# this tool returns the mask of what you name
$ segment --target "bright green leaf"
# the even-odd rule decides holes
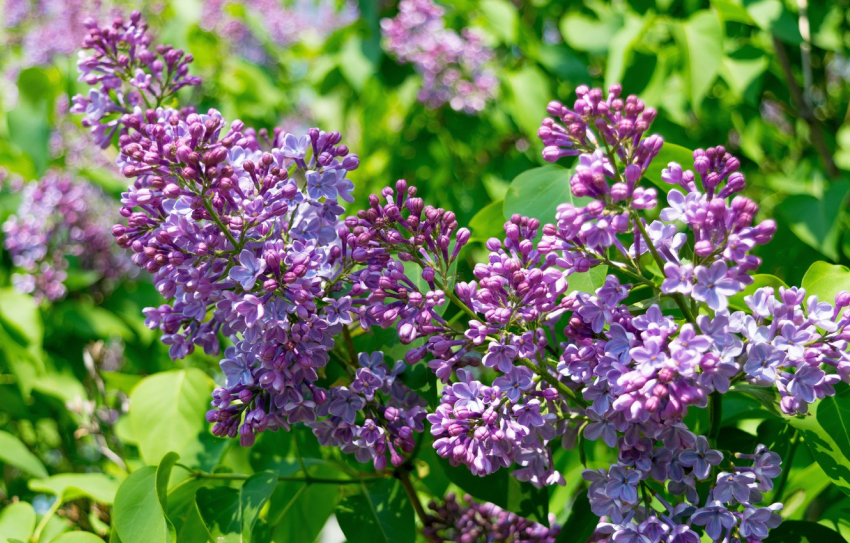
[[[573,292],[575,291],[587,293],[593,293],[604,284],[606,278],[608,273],[608,265],[598,265],[583,273],[576,273],[568,276],[568,292]]]
[[[28,541],[34,530],[36,525],[36,514],[33,508],[29,503],[23,502],[16,502],[4,507],[0,511],[0,542],[10,539],[17,539],[23,541]]]
[[[0,461],[9,464],[27,472],[31,475],[38,477],[47,477],[48,473],[41,461],[15,436],[5,431],[0,431]]]
[[[679,164],[683,170],[693,169],[694,160],[692,151],[681,146],[674,144],[665,142],[656,158],[652,161],[643,176],[649,180],[665,193],[677,186],[666,183],[662,178],[662,171],[668,168],[669,162],[675,162]]]
[[[413,509],[399,481],[394,479],[385,479],[369,485],[361,485],[361,492],[345,498],[336,508],[336,516],[339,524],[349,543],[414,543],[415,537]]]
[[[555,222],[556,208],[562,203],[571,203],[576,206],[583,206],[589,199],[576,197],[571,193],[569,181],[572,171],[556,165],[548,165],[526,171],[517,176],[511,183],[505,198],[503,211],[505,219],[509,219],[514,213],[538,219],[542,225]],[[537,235],[542,235],[542,227]]]
[[[473,239],[484,241],[493,237],[502,238],[504,233],[503,227],[505,220],[503,214],[504,200],[499,200],[489,204],[476,213],[469,222],[469,227],[471,230]]]
[[[627,67],[631,64],[634,53],[634,47],[641,39],[655,18],[651,14],[643,18],[631,16],[626,20],[626,24],[616,33],[610,41],[605,76],[605,82],[606,88],[622,81]]]
[[[537,131],[543,119],[546,115],[546,106],[551,99],[550,80],[538,67],[525,67],[519,71],[506,74],[506,79],[511,91],[510,108],[517,125],[528,138],[536,138]]]
[[[836,295],[841,291],[850,291],[850,269],[842,265],[835,265],[822,261],[817,261],[810,266],[803,278],[801,285],[806,291],[807,295],[817,295],[820,301],[834,303]]]
[[[30,480],[28,484],[30,489],[37,492],[52,493],[64,502],[84,496],[92,499],[97,502],[105,504],[112,504],[116,497],[120,482],[114,478],[101,473],[68,473],[51,476],[47,478]]]
[[[49,543],[103,543],[103,539],[92,533],[80,531],[69,532],[63,533],[52,539]]]
[[[802,417],[789,417],[790,424],[802,432],[804,441],[808,446],[814,458],[836,486],[850,496],[850,458],[846,455],[850,448],[850,387],[841,383],[836,388],[836,396],[827,397],[809,407],[809,415]]]
[[[729,305],[734,308],[746,311],[749,309],[744,300],[745,297],[751,295],[757,290],[764,287],[772,287],[776,293],[779,287],[788,287],[788,285],[778,277],[768,274],[756,274],[752,276],[754,282],[749,285],[742,291],[729,298]]]
[[[171,451],[181,453],[197,444],[200,434],[207,432],[207,423],[204,417],[212,388],[212,383],[208,376],[196,368],[188,368],[154,374],[141,381],[131,395],[130,420],[133,435],[137,439],[142,457],[148,464],[158,464],[165,454]]]
[[[787,43],[798,46],[802,41],[796,16],[788,10],[782,0],[744,0],[747,12],[760,28],[774,34]]]
[[[711,85],[717,75],[723,53],[723,47],[724,29],[716,13],[706,10],[694,14],[688,21],[683,24],[679,38],[680,44],[686,54],[688,78],[691,102],[695,109],[699,107]]]
[[[507,45],[513,45],[517,40],[518,13],[515,7],[511,3],[506,0],[482,0],[480,7],[488,23],[488,27]]]
[[[20,293],[11,288],[2,288],[0,292],[0,316],[5,327],[25,339],[24,345],[30,345],[41,346],[44,329],[38,307],[31,296]]]
[[[169,525],[161,506],[157,490],[157,468],[153,466],[147,466],[131,474],[120,487],[115,497],[115,503],[113,511],[114,528],[118,533],[123,543],[172,543],[169,539]]]
[[[565,42],[574,50],[596,53],[606,52],[612,39],[622,25],[622,17],[607,17],[601,21],[579,13],[569,12],[560,20],[560,29]]]

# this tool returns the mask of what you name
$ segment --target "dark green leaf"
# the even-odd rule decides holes
[[[777,206],[778,213],[784,218],[792,232],[806,244],[833,260],[838,261],[838,246],[842,229],[841,222],[850,188],[850,182],[840,180],[833,183],[820,199],[809,195],[791,195]]]
[[[814,522],[797,520],[784,520],[780,526],[770,531],[770,534],[764,543],[846,543],[843,537],[826,527]]]
[[[196,498],[199,511],[214,540],[221,543],[251,543],[252,533],[261,509],[268,500],[277,485],[277,474],[267,471],[254,474],[248,478],[239,489],[227,488],[202,488],[198,490]]]
[[[412,507],[399,481],[395,479],[385,479],[369,485],[361,485],[361,492],[350,496],[341,501],[336,508],[336,516],[339,524],[349,543],[413,543],[415,539],[414,516]]]
[[[549,525],[548,517],[549,509],[549,492],[544,488],[537,488],[529,483],[521,482],[513,477],[509,477],[508,505],[508,510],[516,513],[525,518],[529,518],[547,526]]]

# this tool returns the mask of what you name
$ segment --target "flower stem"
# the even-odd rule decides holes
[[[277,476],[278,482],[303,482],[307,484],[334,484],[341,485],[371,483],[386,477],[383,473],[370,476],[346,479],[319,477],[314,477],[306,473],[302,476]],[[233,481],[246,480],[253,475],[249,474],[237,473],[209,473],[197,469],[193,469],[181,464],[176,464],[180,467],[190,472],[191,477],[198,479],[223,480]]]
[[[429,518],[422,505],[419,499],[415,489],[409,476],[409,471],[403,466],[397,470],[395,475],[399,480],[407,495],[414,510],[424,526],[426,526],[430,523]]]
[[[709,429],[708,438],[713,444],[719,435],[722,416],[722,396],[717,390],[711,393],[708,399],[709,419]]]

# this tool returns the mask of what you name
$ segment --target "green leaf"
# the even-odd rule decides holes
[[[579,13],[569,12],[560,21],[560,30],[565,42],[574,50],[596,53],[606,52],[612,39],[622,25],[622,17],[606,17],[602,20],[595,19]]]
[[[574,197],[570,189],[569,180],[573,171],[556,165],[548,165],[529,170],[520,174],[511,182],[505,197],[503,212],[505,219],[509,219],[514,213],[538,219],[542,225],[555,222],[556,208],[563,203],[571,203],[576,206],[583,206],[590,198],[580,198]],[[542,235],[541,227],[538,237]]]
[[[546,526],[549,525],[548,517],[549,509],[549,494],[547,490],[543,488],[537,488],[529,483],[521,482],[513,477],[509,477],[508,505],[508,510],[516,513],[525,518],[534,520]]]
[[[626,69],[632,62],[634,55],[634,48],[644,35],[654,19],[654,15],[650,14],[643,18],[632,15],[628,17],[624,26],[620,28],[610,41],[605,76],[605,85],[608,87],[623,80]]]
[[[200,434],[208,432],[206,421],[204,417],[212,390],[212,383],[208,376],[195,367],[186,369],[164,372],[147,377],[138,384],[131,394],[130,421],[133,435],[137,439],[142,458],[149,464],[158,464],[167,452],[174,451],[185,457],[184,451],[197,447]]]
[[[444,472],[450,481],[478,500],[490,502],[507,509],[509,500],[509,476],[506,470],[499,470],[486,477],[480,477],[472,474],[466,466],[452,466],[446,458],[438,457],[437,464]]]
[[[720,69],[720,73],[734,93],[740,98],[746,99],[747,103],[754,104],[757,100],[760,80],[769,65],[769,59],[763,50],[747,45],[723,57]]]
[[[787,9],[781,0],[745,0],[744,4],[749,15],[761,29],[774,34],[787,43],[794,45],[798,45],[803,42],[796,16]]]
[[[28,484],[30,489],[37,492],[51,493],[64,502],[85,496],[90,498],[97,502],[105,504],[112,504],[116,497],[120,482],[114,478],[100,473],[69,473],[55,475],[47,478],[31,480]]]
[[[694,160],[692,151],[676,144],[665,142],[656,158],[652,161],[643,176],[649,180],[665,193],[672,189],[678,187],[665,182],[662,178],[662,170],[667,169],[670,162],[674,162],[679,164],[683,170],[693,169]]]
[[[751,295],[757,290],[764,287],[773,287],[775,292],[781,287],[789,287],[781,278],[768,274],[756,274],[752,276],[754,282],[747,286],[744,290],[729,298],[729,304],[732,308],[748,311],[749,309],[744,300],[745,297]]]
[[[132,473],[119,488],[115,498],[113,513],[114,527],[123,543],[171,543],[169,536],[169,525],[161,505],[160,498],[157,491],[157,468],[153,466],[148,466]]]
[[[63,533],[52,539],[49,543],[103,543],[103,539],[92,533],[80,531],[69,532]]]
[[[5,541],[9,539],[16,539],[28,542],[36,526],[36,514],[33,508],[29,503],[23,502],[16,502],[4,507],[0,511],[0,541]]]
[[[546,107],[551,98],[550,81],[538,67],[526,67],[518,71],[506,74],[505,78],[511,91],[511,96],[509,104],[511,112],[516,123],[524,134],[530,138],[536,138],[537,131],[543,119],[546,115]]]
[[[222,543],[251,543],[253,530],[261,509],[268,500],[277,485],[277,475],[269,470],[251,475],[239,489],[227,488],[203,488],[198,490],[196,499],[201,516],[215,541]]]
[[[7,464],[14,466],[36,477],[47,477],[48,473],[41,461],[33,454],[19,438],[5,431],[0,431],[0,460]]]
[[[590,508],[590,503],[585,492],[583,490],[574,497],[571,509],[566,521],[555,543],[585,542],[591,537],[599,521],[597,517],[592,512]]]
[[[814,458],[833,483],[850,496],[850,458],[846,455],[850,448],[850,387],[842,383],[836,386],[836,396],[827,397],[810,406],[808,415],[804,417],[789,417],[789,423],[802,432],[804,440],[811,451]]]
[[[738,22],[746,24],[755,24],[744,6],[735,0],[711,0],[711,4],[718,12],[724,21],[733,22]]]
[[[503,226],[505,221],[503,213],[504,200],[499,200],[488,204],[477,212],[469,222],[469,227],[471,230],[472,238],[476,240],[485,241],[494,237],[502,239],[504,232]]]
[[[2,288],[0,292],[0,316],[6,329],[22,338],[24,346],[41,346],[44,332],[41,316],[37,305],[32,297],[18,292],[10,288]]]
[[[593,294],[597,289],[603,285],[608,273],[608,265],[598,265],[583,273],[576,273],[568,276],[568,292],[572,292],[576,291]]]
[[[838,180],[831,185],[821,198],[802,194],[789,196],[777,206],[778,213],[784,218],[792,232],[802,241],[834,261],[839,259],[838,247],[840,236],[842,232],[841,219],[844,214],[845,204],[850,193],[850,182],[843,180]]]
[[[784,520],[780,526],[770,531],[768,538],[764,540],[767,543],[846,543],[842,536],[826,527],[814,522],[798,520]]]
[[[176,452],[170,452],[165,455],[157,468],[155,483],[158,500],[161,508],[166,515],[166,519],[169,541],[176,541],[176,530],[171,520],[167,515],[168,507],[168,485],[172,470],[180,457]]]
[[[687,22],[682,24],[681,31],[677,35],[680,46],[684,51],[687,62],[687,72],[691,103],[695,109],[699,107],[717,75],[723,55],[723,49],[724,29],[716,13],[706,10],[695,13]]]
[[[850,291],[850,269],[842,265],[835,265],[822,261],[817,261],[810,266],[803,278],[801,286],[806,290],[807,296],[814,295],[818,295],[818,300],[834,304],[836,295],[842,291]]]
[[[361,485],[361,492],[344,499],[336,508],[336,518],[349,543],[413,543],[415,539],[414,513],[409,501],[399,481],[394,479],[385,479],[369,485]]]
[[[506,0],[482,0],[480,7],[488,23],[488,27],[507,45],[511,45],[517,42],[518,18],[518,13],[515,7],[511,3]]]
[[[323,484],[306,485],[300,482],[284,482],[276,488],[270,500],[267,518],[269,523],[273,527],[272,542],[279,543],[314,542],[337,505],[339,493],[339,488],[333,485]],[[338,477],[338,469],[328,466],[324,466],[316,471],[317,476]]]

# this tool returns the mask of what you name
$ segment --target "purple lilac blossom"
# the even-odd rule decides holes
[[[431,501],[428,507],[433,512],[428,514],[423,533],[428,541],[434,543],[489,541],[498,542],[515,541],[529,543],[554,543],[561,531],[561,527],[555,523],[555,515],[549,514],[549,527],[540,524],[503,509],[494,504],[476,502],[470,495],[465,495],[461,503],[454,494],[448,493],[441,503]]]
[[[382,19],[381,26],[387,51],[403,63],[411,63],[424,79],[418,99],[432,109],[448,103],[452,109],[470,114],[477,114],[483,111],[488,101],[494,98],[498,85],[493,69],[488,65],[493,56],[493,51],[484,44],[481,37],[472,29],[466,28],[459,34],[445,26],[444,8],[429,0],[402,0],[399,4],[399,14],[393,19]]]
[[[25,184],[20,188],[21,202],[16,212],[4,222],[2,228],[5,235],[4,245],[16,269],[11,281],[18,291],[33,295],[37,301],[55,302],[65,297],[67,290],[65,284],[72,259],[78,272],[95,274],[90,289],[102,295],[111,291],[121,279],[135,275],[133,265],[124,253],[115,247],[109,235],[110,224],[118,217],[114,210],[115,202],[98,187],[88,182],[54,170],[49,170],[40,180]]]

